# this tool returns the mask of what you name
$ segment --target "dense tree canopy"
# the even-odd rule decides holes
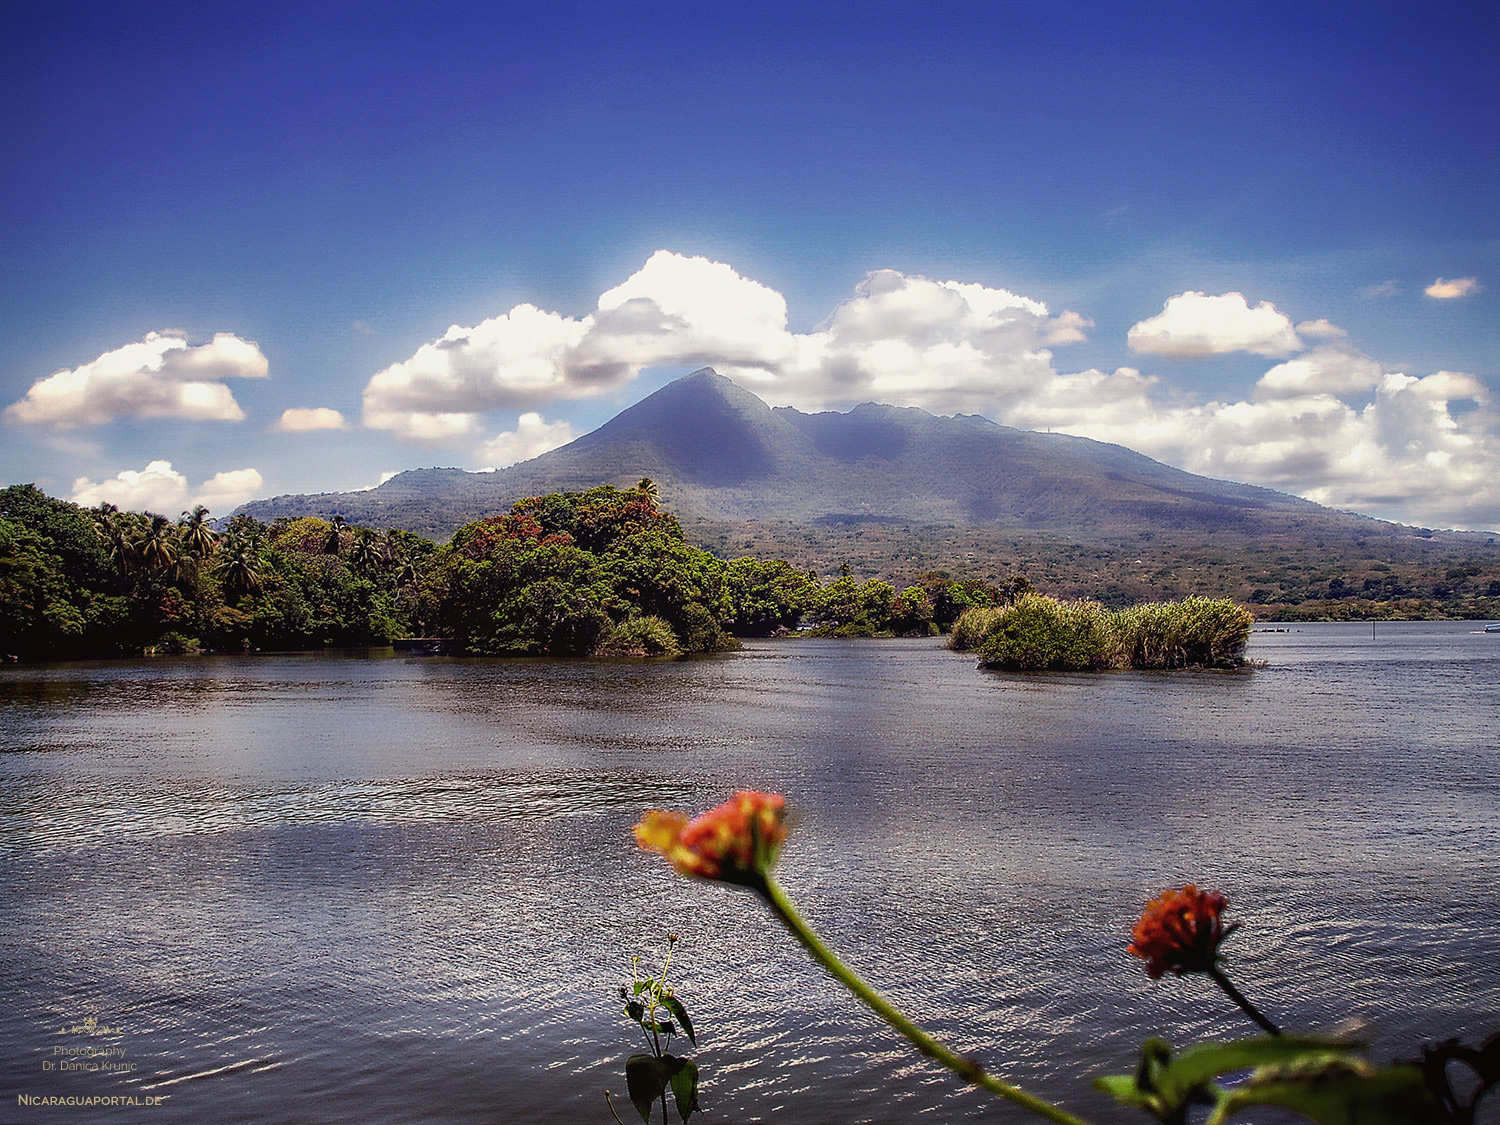
[[[523,499],[507,513],[471,522],[441,547],[414,533],[350,525],[342,516],[285,518],[268,526],[241,514],[215,525],[201,505],[178,518],[119,511],[109,504],[86,510],[26,485],[0,490],[0,656],[37,659],[197,650],[283,649],[384,644],[401,636],[444,636],[468,654],[661,655],[710,651],[733,645],[735,636],[764,636],[804,629],[823,635],[926,635],[950,624],[965,607],[1005,604],[1017,590],[929,575],[900,590],[881,580],[859,581],[847,573],[827,583],[782,561],[744,556],[728,563],[686,542],[677,519],[658,507],[655,486],[645,478],[629,491],[606,487]]]

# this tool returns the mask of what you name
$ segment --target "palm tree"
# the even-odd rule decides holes
[[[181,530],[180,541],[185,552],[191,557],[200,561],[211,555],[216,548],[217,535],[208,527],[207,520],[210,511],[204,506],[200,504],[195,506],[191,513],[184,512],[180,524]]]
[[[324,553],[338,555],[342,548],[342,535],[348,526],[346,519],[342,514],[335,514],[331,520],[324,547]]]
[[[122,577],[129,575],[136,568],[135,546],[132,540],[130,524],[127,515],[120,512],[116,506],[105,501],[90,511],[95,532],[103,542],[106,554],[118,569]]]
[[[221,552],[217,572],[226,591],[237,597],[259,590],[261,584],[261,569],[262,561],[255,547],[247,540],[238,540]]]
[[[397,589],[403,589],[416,584],[419,578],[419,572],[414,562],[409,558],[404,558],[398,563],[393,576],[393,580]]]
[[[148,571],[164,572],[177,566],[178,558],[178,545],[173,534],[173,525],[165,516],[151,515],[149,525],[136,545],[136,556],[142,568]]]
[[[657,502],[658,496],[658,488],[655,482],[649,477],[644,477],[634,486],[634,491],[651,501],[653,505]]]
[[[369,528],[360,528],[356,533],[350,550],[349,565],[356,572],[367,577],[379,571],[387,560],[377,543],[375,532]]]

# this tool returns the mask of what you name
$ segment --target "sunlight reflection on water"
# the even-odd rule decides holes
[[[1178,1040],[1241,1031],[1231,1011],[1191,980],[1148,984],[1122,947],[1140,904],[1162,886],[1192,879],[1224,888],[1246,925],[1228,947],[1235,977],[1286,1023],[1317,1030],[1351,1016],[1368,1022],[1378,1058],[1451,1034],[1478,1035],[1500,1027],[1500,792],[1493,724],[1500,700],[1500,643],[1452,626],[1332,627],[1254,637],[1265,667],[1241,673],[1012,677],[983,674],[934,642],[763,642],[728,656],[666,664],[276,656],[0,669],[0,973],[8,983],[0,1026],[0,1094],[169,1093],[152,1120],[610,1121],[601,1091],[623,1089],[622,1059],[636,1048],[611,1000],[634,951],[656,956],[668,927],[683,935],[679,982],[699,1024],[709,1120],[902,1121],[929,1110],[940,1121],[1014,1119],[903,1049],[816,970],[748,894],[684,882],[629,844],[628,829],[645,806],[703,808],[741,785],[786,790],[801,816],[781,872],[787,889],[847,960],[954,1045],[1098,1120],[1124,1120],[1087,1087],[1089,1074],[1129,1069],[1144,1034]],[[139,1068],[127,1077],[42,1073],[60,1028],[91,1012],[121,1029],[115,1039]]]

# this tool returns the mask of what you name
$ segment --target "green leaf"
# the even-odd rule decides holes
[[[662,997],[661,1003],[676,1019],[691,1042],[696,1046],[696,1040],[694,1030],[690,1019],[684,1007],[675,996],[668,995]]]
[[[638,997],[643,991],[652,986],[655,982],[648,980],[639,980],[634,982],[633,989],[633,995]]]
[[[668,1055],[662,1058],[670,1075],[670,1082],[675,1102],[682,1120],[685,1124],[693,1112],[698,1111],[698,1069],[693,1061]]]
[[[675,1034],[675,1029],[673,1025],[670,1021],[642,1021],[642,1026],[648,1031],[667,1034]]]
[[[1406,1065],[1377,1070],[1357,1060],[1333,1059],[1318,1065],[1272,1066],[1257,1071],[1246,1084],[1226,1093],[1207,1125],[1218,1125],[1231,1115],[1250,1105],[1274,1105],[1288,1108],[1325,1125],[1434,1125],[1445,1120],[1418,1067]]]
[[[1221,1104],[1228,1095],[1211,1081],[1222,1074],[1273,1066],[1322,1067],[1336,1063],[1364,1065],[1351,1053],[1358,1045],[1303,1037],[1281,1036],[1200,1045],[1173,1059],[1171,1047],[1160,1039],[1149,1039],[1143,1045],[1140,1065],[1134,1076],[1111,1076],[1095,1080],[1094,1087],[1115,1097],[1119,1101],[1151,1112],[1163,1121],[1180,1120],[1191,1099]]]
[[[652,1108],[658,1099],[662,1096],[670,1077],[662,1061],[650,1055],[637,1054],[630,1057],[626,1065],[627,1088],[631,1099],[644,1121],[648,1122]]]
[[[637,1023],[644,1023],[645,1012],[646,1010],[644,1005],[638,1002],[633,1001],[627,1003],[624,1010],[626,1015]]]

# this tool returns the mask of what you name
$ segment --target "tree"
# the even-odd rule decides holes
[[[200,504],[194,507],[190,513],[184,512],[180,525],[179,539],[183,552],[200,562],[208,558],[215,551],[217,537],[208,525],[209,510]]]
[[[862,584],[846,573],[822,588],[813,599],[812,614],[821,635],[840,636],[868,636],[889,631],[895,590],[888,584],[873,578]]]
[[[150,515],[150,522],[137,542],[135,552],[141,568],[149,573],[164,575],[176,568],[179,552],[173,526],[166,516]]]
[[[799,571],[783,560],[763,560],[748,556],[729,562],[725,572],[725,590],[730,607],[724,626],[732,633],[743,636],[765,636],[782,629],[794,629],[808,609],[818,589],[816,576]]]
[[[348,526],[346,519],[340,514],[335,514],[329,524],[324,546],[324,554],[337,555],[342,551],[343,535]]]
[[[119,512],[116,506],[106,502],[91,511],[91,517],[96,534],[103,546],[107,556],[114,565],[122,581],[137,569],[134,532],[131,514]]]
[[[895,634],[905,636],[926,636],[936,631],[934,624],[934,609],[932,601],[924,589],[916,584],[903,589],[893,600],[890,613],[890,627]]]
[[[221,552],[217,572],[225,590],[237,599],[260,590],[262,583],[263,560],[255,546],[244,540],[238,540]]]
[[[350,568],[364,577],[370,577],[380,572],[388,561],[375,532],[369,528],[362,527],[355,532],[348,560]]]

